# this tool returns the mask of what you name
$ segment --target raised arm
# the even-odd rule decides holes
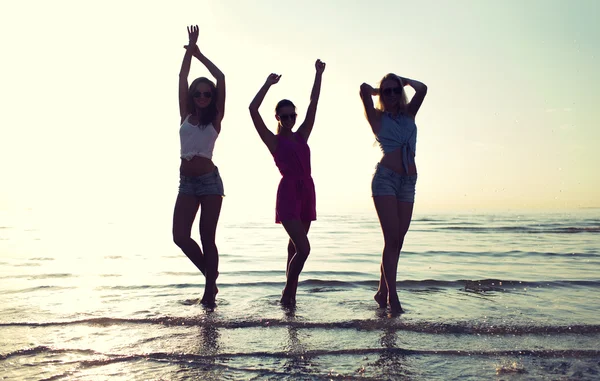
[[[315,78],[313,86],[310,97],[310,101],[307,112],[306,117],[304,121],[299,128],[298,131],[303,137],[306,140],[308,140],[312,130],[315,120],[317,107],[320,94],[321,85],[322,79],[322,75],[325,69],[326,64],[319,59],[315,63],[315,70],[316,68]]]
[[[279,81],[281,75],[273,73],[268,76],[268,77],[264,84],[254,98],[249,106],[250,114],[254,125],[259,135],[271,153],[274,154],[277,147],[277,140],[275,136],[266,126],[259,112],[259,108],[263,101],[266,94],[271,86]]]
[[[218,111],[219,122],[223,119],[225,111],[225,103],[226,93],[225,76],[212,61],[211,61],[202,53],[197,45],[193,51],[193,55],[208,69],[211,74],[216,80],[217,102],[216,106]]]
[[[198,37],[198,26],[191,26],[187,28],[188,32],[189,40],[183,60],[179,75],[179,103],[181,122],[185,119],[191,110],[187,110],[188,88],[188,77],[190,70],[191,60],[193,53],[193,49],[196,45]]]
[[[380,112],[376,109],[375,109],[372,97],[379,94],[379,89],[374,88],[370,85],[364,82],[360,87],[360,95],[363,103],[365,116],[370,125],[372,130],[375,135],[377,135],[379,131],[381,123],[380,120]]]
[[[408,105],[407,108],[408,113],[415,117],[422,104],[425,97],[427,93],[427,86],[421,82],[411,79],[398,76],[405,85],[409,85],[415,90],[415,94]]]

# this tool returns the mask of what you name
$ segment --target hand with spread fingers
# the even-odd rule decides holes
[[[193,25],[188,27],[187,27],[189,39],[189,43],[188,46],[192,47],[197,44],[197,42],[199,34],[199,29],[197,25]]]

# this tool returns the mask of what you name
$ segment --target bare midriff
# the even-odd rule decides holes
[[[180,172],[181,175],[193,177],[200,176],[214,171],[215,166],[211,159],[199,156],[194,156],[191,160],[181,159]]]
[[[408,173],[405,173],[405,170],[403,166],[402,150],[403,149],[399,148],[395,150],[384,155],[381,160],[380,164],[387,168],[392,170],[400,174],[414,175],[417,174],[416,163],[408,163]]]

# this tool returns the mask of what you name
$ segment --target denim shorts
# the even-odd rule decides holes
[[[214,171],[200,176],[188,176],[180,175],[179,193],[182,194],[194,196],[217,195],[224,196],[224,188],[223,183],[217,168],[215,167]]]
[[[398,173],[388,168],[383,166],[378,163],[372,181],[372,196],[385,196],[390,195],[396,197],[398,201],[414,203],[415,197],[415,188],[417,179],[417,175],[406,175]]]

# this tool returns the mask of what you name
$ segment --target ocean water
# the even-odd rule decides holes
[[[168,224],[153,225],[152,220],[144,221],[143,234],[131,232],[129,221],[100,221],[69,230],[36,220],[34,211],[0,213],[0,379],[21,380],[318,380],[343,379],[404,380],[600,380],[600,208],[559,213],[415,213],[401,256],[398,274],[399,295],[406,313],[392,317],[374,302],[383,240],[375,214],[321,215],[310,230],[312,253],[301,276],[295,310],[284,309],[277,304],[285,280],[286,232],[270,218],[221,220],[217,239],[220,252],[219,293],[215,310],[207,310],[197,303],[203,292],[203,277],[172,242]]]

